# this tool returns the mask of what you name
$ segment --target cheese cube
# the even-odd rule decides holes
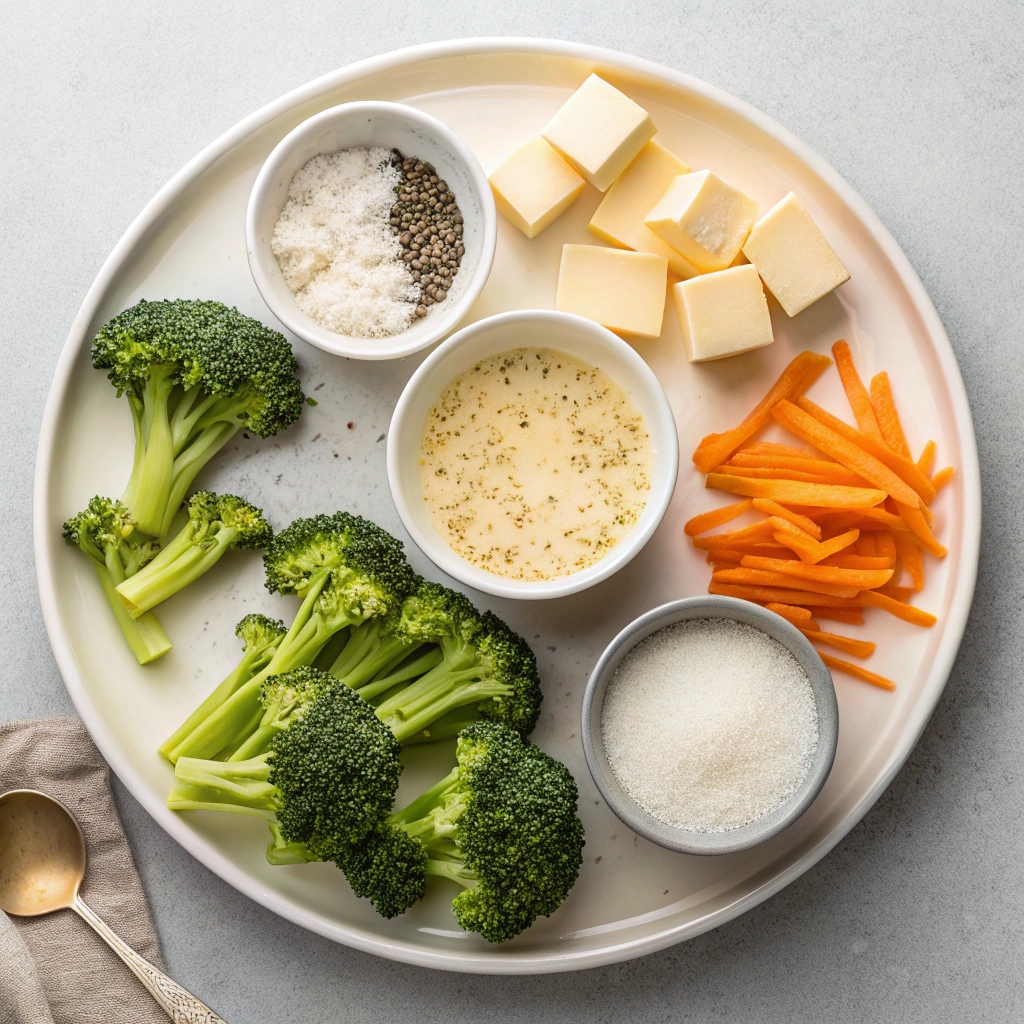
[[[680,254],[644,224],[644,218],[665,192],[674,177],[688,173],[690,169],[684,162],[653,139],[647,143],[618,179],[610,187],[589,223],[589,229],[600,238],[619,247],[656,254],[668,259],[670,271],[685,279],[695,276],[700,272]]]
[[[642,338],[656,339],[661,334],[668,264],[665,258],[656,255],[587,245],[565,244],[563,249],[558,279],[555,308],[591,319],[617,333]]]
[[[655,134],[656,128],[645,110],[598,76],[592,74],[554,116],[543,130],[541,135],[588,181],[601,191],[605,191],[626,168],[640,150]]]
[[[756,267],[746,265],[707,274],[675,284],[672,291],[679,318],[686,357],[691,362],[709,361],[737,354],[768,345],[774,340],[767,302]]]
[[[507,157],[495,170],[489,178],[498,211],[529,238],[535,237],[573,203],[585,186],[585,181],[544,139],[538,136],[527,141]]]
[[[730,265],[740,250],[757,215],[758,203],[751,198],[707,170],[683,175],[673,179],[663,196],[650,211],[645,220],[646,225],[702,272],[722,270]]]
[[[795,315],[849,279],[850,275],[794,193],[790,193],[752,227],[742,251],[756,268],[765,284],[789,316]]]

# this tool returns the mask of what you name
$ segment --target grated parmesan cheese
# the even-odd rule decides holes
[[[271,246],[285,280],[302,311],[319,325],[338,334],[364,338],[385,338],[404,331],[413,319],[420,293],[402,256],[402,247],[389,221],[400,176],[389,149],[377,148],[353,148],[314,157],[296,172],[289,186],[288,197],[274,229]]]
[[[629,794],[659,821],[692,832],[721,832],[736,829],[769,813],[790,798],[808,774],[819,737],[817,711],[809,678],[791,653],[781,644],[759,630],[725,617],[689,620],[661,629],[635,646],[624,658],[608,686],[602,712],[602,734],[612,771]]]

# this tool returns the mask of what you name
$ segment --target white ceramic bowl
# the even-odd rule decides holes
[[[467,144],[443,123],[411,106],[385,102],[354,102],[327,109],[297,126],[275,147],[261,169],[251,193],[246,216],[246,244],[250,269],[259,291],[276,317],[294,334],[326,352],[360,359],[380,360],[404,357],[431,345],[455,328],[478,296],[489,276],[496,245],[496,208],[486,174]],[[272,234],[294,175],[311,157],[351,147],[379,147],[396,148],[405,156],[414,156],[432,164],[454,193],[463,218],[465,252],[448,297],[398,335],[376,340],[342,335],[323,328],[303,313],[286,283],[271,249]]]
[[[647,543],[662,519],[674,491],[678,467],[678,440],[674,418],[664,391],[651,370],[630,345],[600,325],[572,314],[546,310],[525,310],[496,315],[477,322],[456,333],[427,358],[410,379],[397,403],[388,436],[387,465],[391,492],[404,525],[420,549],[445,573],[480,591],[502,597],[524,599],[549,599],[577,593],[607,578],[629,562]],[[480,360],[519,347],[543,347],[565,352],[600,368],[628,393],[645,421],[653,445],[650,498],[636,525],[604,558],[581,572],[544,581],[517,581],[485,571],[458,555],[434,527],[422,497],[419,474],[421,439],[428,411],[453,378]]]

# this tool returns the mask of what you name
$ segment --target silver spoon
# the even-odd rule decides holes
[[[37,916],[61,909],[71,909],[93,928],[139,979],[176,1024],[225,1024],[221,1017],[134,951],[103,922],[81,899],[79,891],[86,870],[86,852],[83,834],[71,811],[55,799],[35,790],[12,790],[0,796],[0,909],[15,916]]]

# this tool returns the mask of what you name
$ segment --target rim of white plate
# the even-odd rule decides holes
[[[924,286],[897,242],[864,200],[823,158],[777,122],[743,101],[680,71],[606,48],[548,39],[484,37],[416,45],[366,59],[321,77],[282,96],[238,123],[194,157],[157,192],[117,242],[87,293],[60,355],[43,415],[34,481],[33,504],[34,551],[42,612],[55,659],[79,715],[111,768],[148,813],[194,857],[238,890],[288,920],[354,948],[410,964],[467,973],[512,974],[548,973],[602,966],[657,951],[726,923],[780,891],[825,856],[863,817],[894,778],[916,744],[944,688],[959,648],[973,598],[980,546],[981,516],[980,471],[974,429],[963,381],[949,339]],[[956,427],[964,451],[960,471],[964,498],[961,571],[928,683],[910,712],[899,743],[875,781],[843,821],[785,869],[725,907],[688,922],[640,938],[564,955],[541,955],[511,951],[464,954],[427,950],[407,942],[389,942],[360,929],[336,924],[267,891],[210,844],[187,829],[161,801],[152,796],[120,750],[89,699],[57,610],[53,566],[46,541],[46,519],[56,427],[86,330],[127,255],[168,206],[222,155],[288,109],[347,83],[408,64],[488,53],[501,53],[561,57],[622,68],[693,93],[739,116],[795,154],[847,204],[891,263],[921,317],[949,387]]]

